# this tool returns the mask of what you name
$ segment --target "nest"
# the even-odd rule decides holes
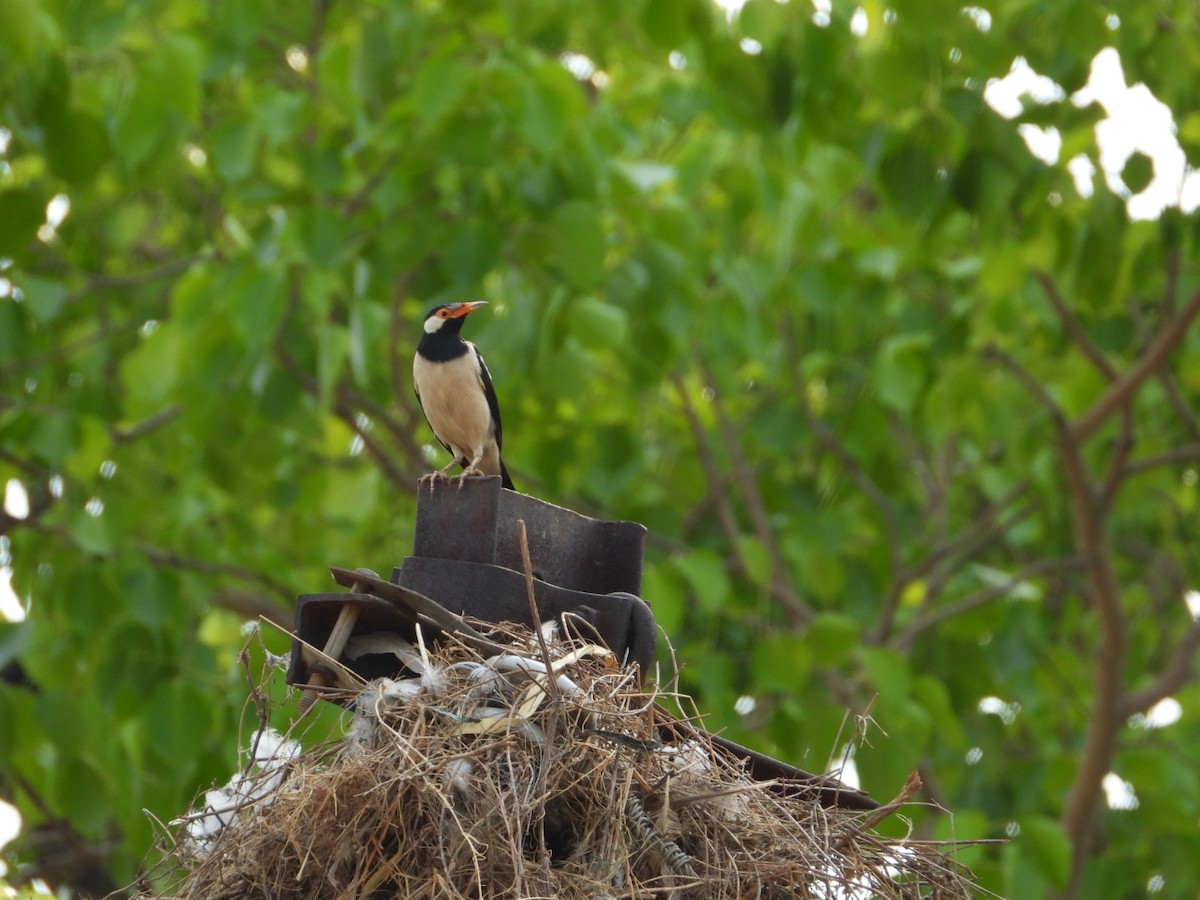
[[[348,698],[352,712],[343,738],[309,750],[269,732],[261,733],[246,771],[221,790],[209,791],[194,813],[173,823],[164,847],[164,868],[153,877],[164,888],[141,897],[222,900],[312,898],[641,898],[960,898],[974,895],[969,876],[940,845],[882,838],[870,830],[890,809],[865,813],[827,807],[799,785],[752,780],[739,759],[662,706],[683,699],[642,689],[633,672],[620,670],[608,650],[581,640],[537,640],[525,630],[503,632],[509,652],[487,658],[449,638],[437,649],[395,651],[418,676],[398,680],[378,679]]]

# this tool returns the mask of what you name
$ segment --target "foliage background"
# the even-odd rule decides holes
[[[416,477],[438,462],[409,385],[409,359],[425,309],[464,296],[492,303],[467,329],[485,350],[505,413],[506,457],[519,487],[551,501],[651,528],[645,590],[712,728],[814,769],[853,739],[863,788],[886,800],[919,768],[932,804],[907,810],[917,838],[1009,839],[960,851],[986,888],[1004,896],[1193,897],[1200,880],[1196,626],[1182,598],[1200,583],[1196,520],[1200,360],[1196,219],[1175,209],[1136,223],[1103,185],[1083,199],[1063,164],[1044,165],[981,94],[1020,55],[1071,93],[1106,46],[1174,112],[1187,157],[1200,154],[1200,25],[1188,0],[996,0],[972,12],[931,0],[829,5],[752,0],[734,17],[704,0],[420,0],[412,3],[0,0],[0,429],[0,479],[23,484],[31,510],[6,509],[0,550],[29,618],[0,632],[0,792],[23,811],[26,835],[7,850],[10,863],[80,893],[130,881],[153,838],[148,811],[166,821],[233,768],[246,685],[236,661],[242,621],[260,614],[288,623],[293,595],[326,588],[328,564],[389,568],[410,546]],[[1096,106],[1027,103],[1019,122],[1058,126],[1065,150],[1098,161]],[[1109,809],[1100,780],[1111,771],[1136,790],[1136,809]],[[1183,709],[1174,725],[1148,729],[1144,713],[1169,696]],[[1145,156],[1134,156],[1123,175],[1135,191],[1150,177]],[[47,225],[47,205],[59,194],[70,200],[66,217]]]

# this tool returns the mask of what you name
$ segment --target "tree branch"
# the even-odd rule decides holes
[[[1118,378],[1096,404],[1079,418],[1072,426],[1072,440],[1077,443],[1083,441],[1107,421],[1110,415],[1127,402],[1142,383],[1155,374],[1182,340],[1193,320],[1200,312],[1200,290],[1197,290],[1180,313],[1165,325],[1147,350],[1130,370]]]
[[[725,480],[718,462],[706,437],[705,431],[681,377],[675,374],[671,380],[692,435],[699,459],[709,485],[709,494],[714,504],[721,529],[728,545],[735,574],[745,578],[750,578],[750,570],[739,548],[741,530],[724,485]],[[769,588],[770,596],[784,611],[793,625],[803,624],[808,609],[793,606],[798,602],[788,587],[788,593],[777,594],[777,586],[773,583]]]
[[[793,625],[803,625],[812,619],[812,611],[792,586],[786,562],[771,525],[768,511],[754,474],[743,453],[734,428],[726,413],[718,386],[711,370],[704,361],[700,359],[699,366],[707,387],[712,394],[712,402],[720,436],[731,465],[733,476],[747,507],[755,535],[766,551],[771,564],[771,593],[783,606]]]
[[[1053,279],[1046,272],[1037,272],[1036,276],[1053,307],[1066,333],[1072,341],[1104,376],[1111,381],[1117,380],[1118,372],[1091,339],[1082,324],[1061,296]]]
[[[908,650],[917,636],[922,632],[949,620],[975,610],[1007,595],[1022,583],[1034,577],[1055,572],[1061,572],[1079,568],[1083,563],[1077,556],[1038,560],[1027,564],[1019,569],[1004,582],[988,586],[946,605],[931,611],[917,618],[891,642],[896,649]]]
[[[1160,672],[1152,684],[1140,690],[1127,692],[1117,705],[1117,713],[1122,721],[1134,714],[1145,710],[1176,692],[1196,676],[1194,665],[1200,646],[1200,620],[1194,620],[1165,666]]]

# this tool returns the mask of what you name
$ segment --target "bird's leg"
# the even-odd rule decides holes
[[[458,463],[458,458],[450,460],[452,461],[442,468],[424,475],[420,478],[419,483],[423,485],[428,481],[431,494],[434,492],[435,483],[439,480],[448,480],[449,477],[447,473],[449,469]]]
[[[463,471],[459,477],[459,482],[458,489],[461,490],[466,478],[472,475],[482,476],[484,473],[477,468],[485,452],[481,449],[470,462],[470,463],[464,466]]]

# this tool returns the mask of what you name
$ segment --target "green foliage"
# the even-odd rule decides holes
[[[930,806],[909,810],[918,836],[1014,839],[962,850],[987,889],[1015,898],[1077,887],[1079,896],[1133,896],[1161,872],[1168,895],[1200,880],[1193,838],[1200,791],[1187,751],[1198,743],[1195,684],[1178,691],[1185,718],[1161,731],[1119,725],[1109,766],[1137,788],[1137,810],[1096,809],[1105,854],[1081,858],[1063,813],[1089,733],[1099,628],[1088,576],[1078,561],[1070,494],[1045,393],[1071,421],[1091,410],[1111,381],[1086,350],[1124,374],[1196,289],[1196,218],[1170,209],[1156,222],[1131,222],[1119,197],[1080,198],[1065,167],[1034,160],[1016,131],[1021,122],[1061,129],[1064,161],[1081,152],[1097,164],[1096,107],[1029,103],[1013,123],[988,108],[982,90],[1020,55],[1072,93],[1099,49],[1117,46],[1128,74],[1172,108],[1192,163],[1200,147],[1199,29],[1190,3],[995,2],[986,29],[961,10],[923,0],[865,5],[866,35],[851,33],[849,6],[751,0],[733,17],[706,0],[290,3],[148,0],[133,6],[6,0],[0,17],[0,279],[0,480],[19,479],[33,506],[27,521],[0,515],[15,591],[31,605],[27,624],[0,631],[0,663],[29,680],[0,687],[0,794],[16,799],[31,826],[54,814],[105,851],[115,880],[131,880],[153,837],[144,809],[166,821],[232,768],[247,684],[235,665],[240,621],[263,614],[288,622],[293,595],[322,589],[330,563],[388,570],[411,541],[415,479],[439,457],[413,398],[407,370],[422,312],[447,298],[489,299],[469,335],[485,349],[504,412],[506,459],[519,485],[548,500],[651,528],[645,588],[710,726],[814,769],[852,740],[865,789],[886,800],[917,767],[954,822]],[[1121,675],[1128,690],[1149,688],[1190,624],[1180,594],[1200,584],[1196,526],[1200,332],[1192,327],[1132,399],[1133,459],[1163,462],[1125,478],[1102,522],[1128,630]],[[1115,414],[1081,448],[1089,473],[1101,482],[1121,443]],[[1134,192],[1154,174],[1140,155],[1122,173]],[[47,232],[47,203],[69,197],[67,218]],[[980,709],[985,696],[1009,703],[1005,718]]]

